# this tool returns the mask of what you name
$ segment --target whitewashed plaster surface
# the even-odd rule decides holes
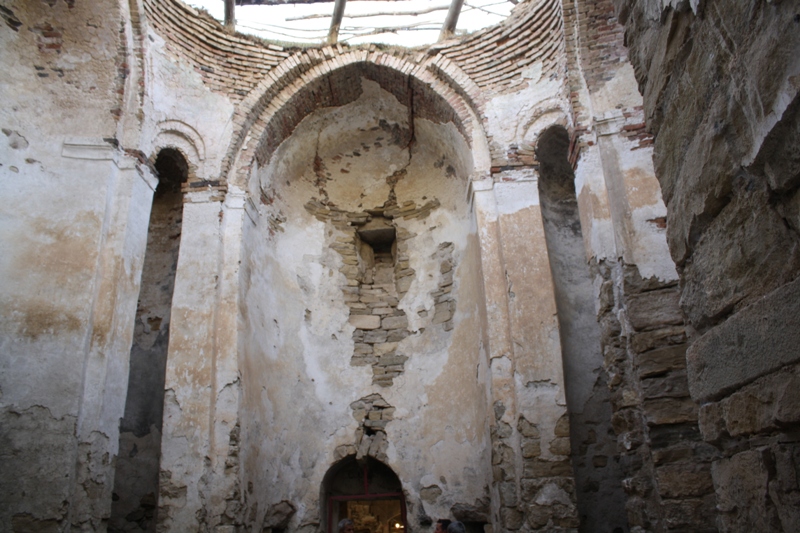
[[[410,146],[391,143],[385,127],[408,129],[408,110],[375,83],[363,79],[361,98],[349,105],[319,111],[306,118],[276,152],[267,167],[256,171],[254,187],[262,188],[273,203],[260,207],[257,225],[246,225],[242,276],[243,328],[240,357],[244,391],[242,409],[244,483],[253,483],[259,515],[271,504],[286,499],[298,505],[297,519],[300,525],[314,523],[319,519],[319,489],[324,475],[333,463],[336,447],[353,444],[358,425],[349,404],[376,392],[397,410],[387,429],[387,463],[402,481],[412,520],[418,511],[443,517],[455,502],[471,504],[487,495],[490,482],[486,378],[481,339],[482,323],[480,271],[476,232],[467,204],[466,177],[473,171],[469,149],[452,124],[438,125],[419,119],[414,122],[415,142]],[[407,313],[411,335],[401,342],[398,350],[409,357],[403,372],[390,387],[373,386],[370,366],[351,366],[353,331],[341,290],[347,281],[339,271],[343,258],[329,246],[343,233],[315,218],[302,206],[313,198],[321,199],[320,184],[331,203],[352,213],[382,206],[391,192],[386,178],[403,169],[405,174],[394,187],[398,203],[440,201],[440,206],[423,219],[394,219],[397,226],[413,235],[407,241],[410,266],[415,270],[414,282],[398,306]],[[439,281],[438,245],[449,242],[454,244],[456,315],[452,332],[431,323],[434,291]],[[446,496],[419,509],[421,488],[439,485]],[[329,179],[320,182],[314,168],[330,172]]]
[[[229,99],[219,94],[211,92],[204,84],[200,75],[189,65],[177,60],[165,50],[166,42],[156,33],[149,30],[147,38],[151,40],[147,57],[147,88],[148,97],[145,101],[142,134],[143,150],[148,157],[154,157],[159,149],[169,146],[181,149],[197,176],[203,179],[213,179],[219,175],[222,160],[226,154],[233,130],[232,118],[234,107]]]

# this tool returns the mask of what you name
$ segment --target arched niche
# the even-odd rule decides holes
[[[354,456],[349,456],[334,464],[324,476],[321,491],[321,517],[325,532],[336,533],[338,522],[345,518],[353,519],[355,533],[403,533],[407,528],[405,500],[401,481],[389,466],[371,457],[365,457],[359,460]]]

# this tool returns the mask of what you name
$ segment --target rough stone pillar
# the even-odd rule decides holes
[[[492,322],[489,328],[492,381],[492,396],[495,418],[492,429],[494,480],[497,500],[493,506],[500,516],[499,527],[506,532],[520,529],[558,531],[578,527],[574,485],[570,460],[569,431],[554,290],[548,258],[536,180],[531,171],[518,171],[502,177],[503,181],[474,182],[476,212],[479,228],[488,320]]]
[[[200,530],[207,526],[209,503],[207,490],[211,472],[213,408],[215,375],[215,309],[218,303],[220,264],[220,229],[224,211],[221,206],[222,194],[214,190],[187,192],[184,205],[181,243],[173,296],[169,350],[167,362],[161,456],[158,520],[160,530]]]

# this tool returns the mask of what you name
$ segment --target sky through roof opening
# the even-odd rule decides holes
[[[413,47],[432,44],[437,41],[451,0],[406,0],[384,1],[359,0],[347,2],[339,36],[339,42],[351,44],[380,43],[400,46]],[[328,33],[334,2],[303,4],[263,5],[236,6],[236,30],[273,41],[312,45],[324,43]],[[470,33],[499,23],[509,15],[516,2],[508,0],[466,0],[459,16],[456,34]],[[214,18],[222,21],[224,17],[224,0],[183,0],[189,5],[207,10]]]

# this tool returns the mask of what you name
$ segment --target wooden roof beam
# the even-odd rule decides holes
[[[298,4],[328,3],[336,1],[334,0],[235,0],[235,4],[240,6],[251,5],[275,5]],[[384,0],[387,1],[407,1],[405,0]],[[354,2],[359,0],[350,0]]]
[[[463,6],[464,0],[452,0],[450,7],[440,33],[439,40],[437,41],[441,42],[451,38],[454,36],[457,23],[461,10]]]
[[[338,36],[345,9],[346,0],[335,0],[335,4],[327,41],[328,44],[335,44],[338,40]]]
[[[224,19],[224,25],[226,29],[232,32],[235,31],[235,0],[225,0]]]

